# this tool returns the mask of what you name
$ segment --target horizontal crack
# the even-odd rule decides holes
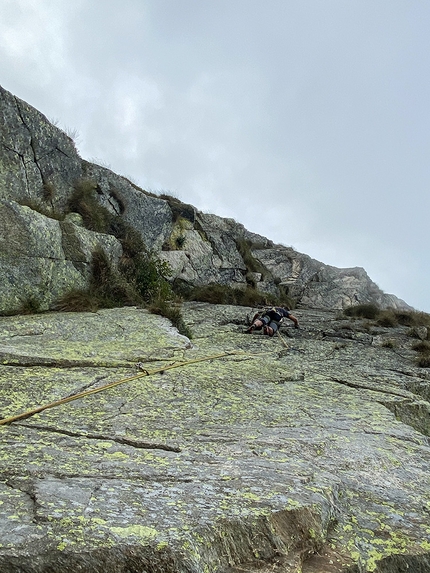
[[[21,337],[30,336],[39,336],[45,334],[46,330],[47,329],[43,329],[38,331],[23,332],[9,333],[7,334],[7,338]]]
[[[398,435],[391,433],[387,433],[374,431],[370,431],[365,429],[363,432],[368,435],[372,435],[388,437],[391,438],[404,442],[406,441],[417,445],[421,445],[421,440],[416,439],[408,437],[402,434],[403,435]],[[386,403],[377,401],[379,403],[385,407],[387,407]]]
[[[372,391],[401,397],[407,399],[413,398],[413,394],[409,392],[399,392],[378,388],[368,385],[356,383],[349,381],[340,379],[333,377],[329,377],[328,379],[337,383],[339,383],[352,388],[359,389],[364,389]]]
[[[137,482],[149,482],[166,483],[170,482],[179,483],[192,483],[197,480],[192,477],[179,477],[175,475],[165,473],[158,475],[151,475],[145,476],[140,473],[132,475],[127,475],[119,477],[117,473],[111,474],[93,473],[66,473],[54,471],[50,471],[46,474],[39,471],[35,474],[29,472],[25,477],[36,479],[39,481],[45,479],[56,479],[63,480],[72,479],[95,480],[101,482],[109,480],[114,481],[121,482],[121,484],[127,483],[134,484]],[[11,480],[24,478],[22,474],[16,474],[10,471],[0,472],[0,478]]]
[[[27,428],[56,433],[69,436],[95,440],[112,441],[123,445],[127,445],[139,449],[157,449],[179,453],[181,452],[181,448],[174,446],[170,446],[166,444],[157,443],[153,443],[137,440],[133,440],[122,437],[113,437],[108,435],[96,434],[90,434],[74,432],[67,430],[31,424],[21,424],[23,423],[17,425]]]
[[[127,361],[123,361],[111,362],[99,360],[78,360],[60,359],[32,356],[16,355],[9,353],[4,353],[0,352],[0,365],[5,366],[33,367],[37,366],[51,368],[63,368],[67,369],[76,368],[135,368],[135,362]]]

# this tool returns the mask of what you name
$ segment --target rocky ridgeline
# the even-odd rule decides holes
[[[318,308],[343,308],[357,302],[371,302],[383,307],[406,308],[407,304],[392,295],[384,294],[361,268],[341,269],[326,265],[288,247],[274,244],[268,239],[247,230],[234,220],[203,213],[173,198],[160,198],[139,188],[128,180],[107,169],[81,159],[70,137],[49,122],[46,116],[0,87],[0,313],[17,312],[28,299],[36,300],[41,311],[51,308],[56,301],[73,289],[85,289],[90,282],[92,255],[97,248],[102,249],[113,267],[117,265],[123,253],[122,243],[112,234],[99,232],[86,228],[81,216],[70,208],[70,201],[77,184],[84,182],[93,184],[93,194],[98,203],[135,231],[148,249],[170,264],[171,280],[183,287],[193,287],[214,283],[245,289],[249,284],[259,291],[275,295],[286,294],[302,306]],[[249,265],[249,258],[257,265]]]

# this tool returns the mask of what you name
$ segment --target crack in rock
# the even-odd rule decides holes
[[[16,97],[15,98],[16,105],[18,113],[18,114],[24,126],[27,130],[29,132],[30,138],[30,146],[32,150],[34,159],[34,163],[38,169],[39,170],[42,181],[44,181],[44,176],[40,166],[39,166],[36,154],[32,133],[25,121],[18,101]]]
[[[37,509],[38,504],[34,488],[32,483],[25,487],[22,485],[18,485],[13,478],[8,478],[3,482],[7,487],[15,491],[18,491],[26,495],[30,501],[30,513],[32,514],[31,521],[36,524],[40,523],[40,517],[38,516]]]
[[[179,453],[183,450],[177,446],[171,446],[167,444],[157,443],[152,443],[139,440],[134,440],[123,437],[113,437],[108,435],[98,434],[90,434],[74,432],[67,430],[45,426],[30,424],[17,424],[17,425],[31,429],[33,429],[60,434],[72,437],[104,441],[111,441],[123,445],[127,445],[137,449],[157,449],[172,452]]]
[[[370,385],[362,384],[340,379],[335,377],[330,376],[329,379],[330,380],[343,385],[356,389],[363,389],[367,390],[386,394],[401,397],[407,399],[413,399],[416,397],[409,392],[406,391],[402,392],[398,392],[381,388],[376,388]]]

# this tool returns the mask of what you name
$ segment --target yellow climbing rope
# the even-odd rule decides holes
[[[284,346],[284,347],[288,349],[288,346],[284,339],[281,335],[278,329],[277,331],[278,337],[279,337],[281,341]]]
[[[216,359],[228,356],[242,354],[247,354],[243,351],[227,351],[222,353],[210,356],[207,356],[183,362],[178,362],[152,370],[145,370],[136,375],[126,378],[92,389],[83,391],[75,394],[55,401],[38,407],[20,414],[0,420],[0,426],[9,424],[15,421],[25,419],[43,411],[90,395],[98,393],[145,376],[151,375],[175,368],[186,366],[197,363]]]

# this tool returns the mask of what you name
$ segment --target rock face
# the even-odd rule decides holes
[[[372,302],[384,307],[404,308],[408,305],[394,296],[385,294],[372,282],[362,268],[338,269],[319,262],[290,248],[274,244],[268,239],[250,232],[233,220],[201,213],[194,208],[170,197],[158,197],[144,191],[126,179],[105,168],[84,161],[80,158],[70,137],[54,126],[38,111],[0,87],[0,313],[16,312],[26,299],[35,298],[43,311],[51,308],[58,298],[75,288],[84,288],[89,284],[92,255],[96,248],[102,249],[114,266],[122,256],[122,244],[113,235],[83,227],[82,219],[73,210],[71,202],[76,186],[83,182],[91,183],[93,198],[98,204],[138,234],[147,249],[168,262],[172,270],[171,279],[192,287],[215,283],[241,288],[251,284],[260,291],[277,295],[286,293],[303,306],[321,308],[341,308],[359,302]]]
[[[5,573],[151,573],[155,572],[196,573],[367,573],[430,572],[430,417],[430,375],[428,369],[416,368],[408,327],[382,328],[336,316],[334,310],[296,310],[302,329],[283,326],[280,338],[243,334],[249,308],[186,302],[182,313],[194,333],[193,344],[170,327],[167,320],[136,308],[105,310],[94,313],[54,313],[0,318],[0,383],[3,419],[87,391],[87,395],[0,426],[1,477],[0,482],[0,572]],[[88,393],[114,381],[122,383],[96,393]]]
[[[84,288],[88,284],[91,254],[97,247],[101,247],[113,264],[117,264],[122,253],[121,244],[111,235],[90,232],[69,220],[60,221],[45,216],[30,208],[13,201],[2,201],[0,207],[0,292],[1,310],[5,312],[18,308],[24,301],[36,297],[42,309],[46,309],[63,294],[75,288]]]

